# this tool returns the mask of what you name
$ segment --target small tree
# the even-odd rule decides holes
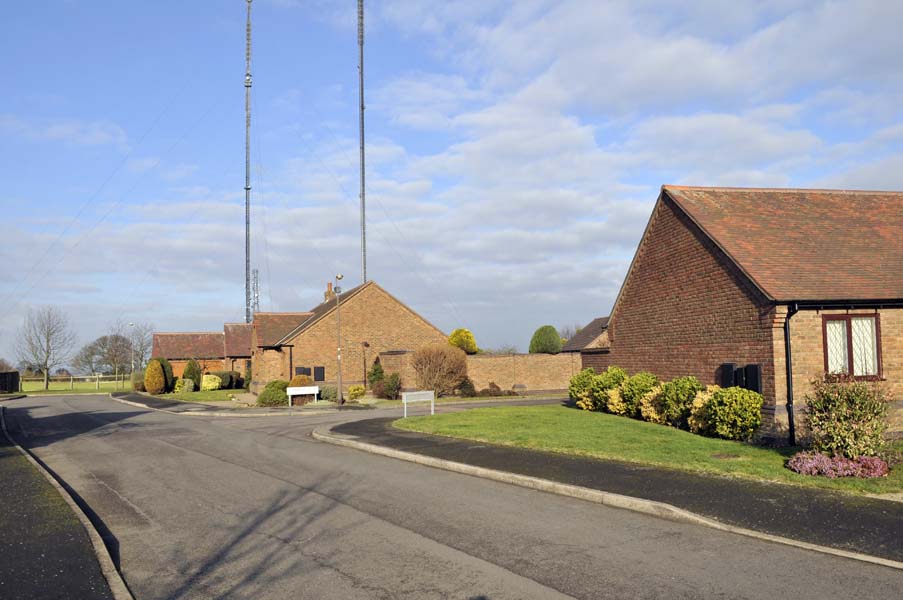
[[[560,352],[562,347],[561,337],[553,326],[549,325],[544,325],[535,331],[531,340],[529,348],[529,353],[537,353],[556,354]]]
[[[163,393],[166,388],[165,374],[162,365],[158,359],[152,359],[148,364],[145,371],[144,386],[147,392],[154,395]]]
[[[160,364],[162,368],[164,373],[165,389],[166,392],[171,392],[174,388],[174,377],[172,367],[168,360],[161,357],[156,359]]]
[[[200,367],[195,359],[191,359],[187,363],[182,375],[183,379],[190,379],[194,381],[196,390],[200,390],[201,388],[202,375]]]
[[[448,340],[451,345],[461,349],[467,354],[471,355],[478,353],[478,347],[473,334],[470,330],[462,328],[458,328],[451,333]]]
[[[367,373],[367,380],[371,387],[372,387],[379,382],[383,381],[385,377],[385,374],[380,362],[379,357],[377,357],[374,362],[373,366]]]
[[[436,344],[419,349],[413,353],[411,364],[415,371],[418,388],[425,390],[432,390],[439,396],[452,394],[467,375],[466,355],[462,350],[447,344]]]
[[[49,376],[52,370],[65,364],[75,343],[76,337],[70,326],[67,316],[57,307],[44,307],[36,310],[29,310],[18,333],[17,346],[17,354],[20,361],[43,373],[45,390],[49,388]]]

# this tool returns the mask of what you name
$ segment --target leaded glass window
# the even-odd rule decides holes
[[[825,369],[828,374],[845,374],[857,377],[875,377],[881,375],[880,354],[880,328],[877,315],[824,315],[824,337]]]
[[[833,374],[845,374],[849,372],[847,329],[847,322],[844,320],[830,320],[826,322],[826,345],[828,373]]]

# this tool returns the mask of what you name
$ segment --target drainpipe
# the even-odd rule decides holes
[[[792,366],[791,335],[790,320],[798,311],[798,306],[795,302],[788,305],[787,312],[784,324],[786,378],[787,389],[786,387],[787,398],[786,407],[788,415],[789,433],[789,443],[792,447],[796,445],[793,403],[793,379]]]

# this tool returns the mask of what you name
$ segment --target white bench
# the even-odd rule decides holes
[[[431,404],[431,415],[435,415],[434,408],[435,395],[434,391],[417,391],[413,392],[402,392],[402,399],[404,410],[404,418],[407,418],[407,407],[408,403],[417,402],[424,402],[429,401]]]
[[[319,386],[300,386],[296,387],[286,387],[286,393],[288,397],[288,403],[289,407],[293,406],[292,400],[294,396],[313,395],[315,400],[317,395],[319,394]]]

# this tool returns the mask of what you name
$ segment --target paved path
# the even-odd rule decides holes
[[[901,572],[800,550],[385,458],[316,442],[309,435],[311,428],[369,416],[373,413],[250,419],[190,417],[141,410],[98,397],[21,399],[7,404],[15,434],[70,483],[92,507],[108,532],[126,580],[138,599],[243,597],[252,598],[637,598],[894,598],[903,586]]]
[[[903,562],[903,503],[809,488],[758,482],[735,478],[694,475],[671,470],[541,452],[403,431],[390,426],[394,418],[378,418],[348,422],[332,429],[337,433],[355,436],[365,442],[452,461],[574,485],[667,503],[732,525],[811,543]]]
[[[109,599],[112,595],[95,556],[92,545],[84,528],[66,502],[38,469],[15,448],[0,431],[0,597],[6,600],[46,598],[82,600]]]

